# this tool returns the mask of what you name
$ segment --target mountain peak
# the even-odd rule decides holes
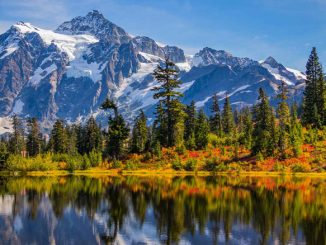
[[[60,25],[56,30],[56,32],[67,34],[90,34],[95,36],[99,39],[114,42],[122,43],[130,40],[131,38],[125,31],[125,30],[113,23],[108,20],[98,10],[94,10],[90,12],[85,16],[80,16],[76,17],[69,21],[67,21]]]
[[[275,60],[276,59],[271,56],[268,57],[268,59],[267,57],[263,63],[268,64],[272,67],[276,67],[280,64]]]

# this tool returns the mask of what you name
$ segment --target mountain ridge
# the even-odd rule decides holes
[[[208,113],[213,93],[217,93],[222,101],[225,93],[229,94],[233,106],[239,107],[255,103],[258,88],[263,87],[272,98],[277,92],[281,80],[285,81],[296,100],[300,100],[304,83],[304,73],[284,66],[269,56],[263,63],[247,58],[236,57],[223,50],[216,50],[208,47],[204,48],[191,57],[185,54],[181,48],[174,46],[162,45],[149,37],[129,35],[124,29],[109,21],[98,10],[93,10],[85,16],[80,16],[65,22],[53,31],[36,27],[28,23],[20,22],[14,25],[6,32],[0,35],[0,106],[0,131],[8,131],[2,125],[7,125],[6,120],[14,113],[24,118],[31,117],[38,117],[42,122],[42,127],[49,129],[55,119],[61,118],[70,122],[83,121],[91,115],[104,122],[107,115],[98,108],[107,96],[116,100],[124,116],[130,121],[137,114],[139,109],[144,109],[150,118],[155,104],[151,88],[156,85],[151,73],[156,66],[162,63],[167,54],[180,70],[180,77],[183,83],[180,89],[185,95],[182,102],[187,103],[194,99],[197,106],[203,107]]]

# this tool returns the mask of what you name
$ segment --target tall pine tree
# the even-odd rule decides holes
[[[186,114],[185,121],[185,131],[184,136],[185,140],[185,144],[187,148],[187,149],[194,150],[196,147],[195,135],[196,125],[196,108],[194,100],[193,102],[192,100],[191,104],[186,106],[186,111],[185,109]]]
[[[24,131],[23,124],[21,120],[17,115],[13,115],[12,120],[13,133],[11,134],[9,142],[9,149],[10,153],[15,154],[21,154],[21,152],[25,150],[25,144]]]
[[[221,114],[218,102],[218,98],[216,94],[213,96],[213,100],[211,110],[212,116],[211,114],[210,121],[210,131],[221,137],[223,132],[223,128],[222,123]]]
[[[35,156],[41,153],[42,135],[40,132],[39,126],[36,118],[32,118],[27,121],[28,130],[26,146],[27,151],[30,157],[31,156]]]
[[[291,112],[290,129],[290,133],[289,133],[291,149],[293,153],[293,155],[297,157],[300,156],[301,152],[301,148],[303,140],[303,137],[302,126],[298,118],[297,113],[297,107],[296,103],[293,103],[292,107],[291,105]]]
[[[223,130],[226,135],[230,136],[234,129],[235,125],[233,114],[231,106],[229,97],[226,95],[223,109],[222,116],[222,120]]]
[[[154,98],[159,100],[161,108],[166,121],[167,142],[161,142],[161,144],[165,144],[169,147],[178,145],[183,143],[183,139],[184,129],[183,127],[184,111],[183,105],[180,103],[179,99],[183,94],[175,90],[180,87],[181,82],[178,78],[179,73],[174,63],[167,58],[165,60],[164,66],[158,65],[153,74],[156,80],[159,84],[159,86],[154,87],[152,91],[155,91]]]
[[[92,115],[87,122],[84,130],[85,136],[85,153],[89,153],[94,150],[95,151],[100,152],[102,149],[102,143],[101,130],[99,126],[96,122],[95,118]]]
[[[127,138],[128,140],[129,133],[129,129],[123,117],[118,113],[118,109],[116,105],[112,100],[108,99],[106,99],[106,101],[102,104],[101,109],[106,110],[114,109],[114,117],[109,116],[108,129],[107,154],[112,157],[112,158],[117,159],[121,158],[125,152],[125,145]]]
[[[264,156],[269,156],[273,155],[275,148],[275,118],[273,114],[273,110],[269,103],[268,98],[261,87],[259,90],[259,98],[258,96],[259,103],[254,106],[253,113],[254,128],[253,132],[253,136],[252,153],[255,155],[260,153]]]
[[[201,109],[198,114],[197,121],[196,119],[195,137],[196,147],[198,150],[206,148],[206,147],[208,143],[209,125],[208,119],[207,118],[203,110]]]
[[[49,143],[51,150],[55,153],[68,153],[68,137],[67,132],[65,126],[65,124],[63,120],[57,120],[54,124],[51,133],[50,141]]]
[[[148,136],[149,136],[148,132],[147,123],[147,119],[145,113],[141,110],[138,116],[135,120],[134,125],[132,132],[131,145],[131,152],[136,153],[142,153],[145,151],[147,142],[148,142]]]
[[[325,116],[325,107],[326,103],[325,96],[326,89],[325,88],[325,84],[322,67],[319,60],[315,46],[311,52],[310,56],[306,65],[306,85],[304,93],[303,106],[303,110],[302,121],[304,125],[311,125],[316,128],[322,127],[320,126],[326,123]]]
[[[286,152],[289,146],[290,121],[290,111],[287,103],[288,95],[288,91],[286,86],[284,82],[282,81],[281,85],[279,86],[279,90],[280,92],[277,97],[279,101],[277,109],[277,115],[279,120],[278,135],[278,147],[280,155],[283,159],[287,157]]]

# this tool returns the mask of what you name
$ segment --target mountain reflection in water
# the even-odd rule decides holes
[[[271,177],[241,177],[237,176],[227,177],[220,176],[200,177],[189,176],[183,177],[162,176],[144,177],[129,176],[115,177],[108,176],[96,178],[77,176],[67,177],[0,177],[0,244],[225,244],[326,244],[326,179],[311,178]]]

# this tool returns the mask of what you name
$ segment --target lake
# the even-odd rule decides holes
[[[99,177],[68,176],[64,177],[0,177],[0,244],[315,244],[326,244],[326,179],[313,178],[216,176],[203,177],[189,176],[103,176]]]

